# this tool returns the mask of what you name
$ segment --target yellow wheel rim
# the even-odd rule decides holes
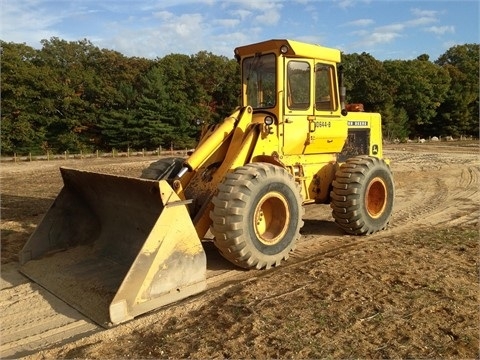
[[[373,218],[379,218],[384,212],[387,202],[388,194],[386,185],[383,179],[377,177],[372,179],[368,185],[366,193],[365,202],[366,208],[369,215]]]
[[[290,215],[288,209],[288,205],[284,197],[279,193],[274,192],[264,195],[258,203],[254,211],[254,230],[257,237],[264,245],[273,245],[279,242],[287,232]]]

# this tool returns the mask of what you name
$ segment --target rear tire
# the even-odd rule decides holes
[[[253,163],[238,168],[232,173],[227,174],[225,178],[218,188],[218,193],[212,200],[214,208],[210,215],[212,222],[211,230],[215,237],[214,243],[224,258],[241,267],[261,269],[279,265],[282,260],[286,260],[300,237],[300,230],[303,225],[302,217],[304,212],[300,190],[292,175],[282,168],[268,163]]]
[[[184,158],[176,157],[170,157],[161,159],[152,163],[146,168],[142,172],[140,177],[144,179],[157,180],[166,180],[171,178],[178,174],[182,167],[185,160]]]
[[[339,169],[336,174],[331,193],[331,202],[332,214],[337,224],[347,233],[355,235],[367,235],[386,228],[389,222],[393,208],[394,200],[394,185],[392,172],[384,160],[369,156],[358,156],[347,160]]]

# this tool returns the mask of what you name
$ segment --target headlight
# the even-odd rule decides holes
[[[287,45],[283,45],[280,47],[280,51],[282,54],[286,54],[288,52],[288,48]]]
[[[264,121],[265,125],[269,126],[273,124],[274,122],[274,118],[271,116],[266,116],[264,119]]]

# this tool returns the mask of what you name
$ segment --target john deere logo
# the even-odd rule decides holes
[[[368,126],[368,121],[347,121],[347,125],[350,127],[354,127],[358,126],[360,127],[364,127]]]
[[[373,155],[377,155],[379,150],[378,147],[377,143],[376,145],[375,143],[372,147],[372,153]]]

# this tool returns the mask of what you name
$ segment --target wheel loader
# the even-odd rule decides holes
[[[213,242],[223,257],[239,267],[247,269],[269,269],[287,259],[300,238],[305,206],[311,204],[330,204],[334,221],[348,234],[367,235],[386,228],[391,215],[394,199],[394,182],[388,162],[383,159],[382,148],[381,115],[363,111],[362,104],[346,104],[339,50],[285,39],[276,39],[239,47],[233,51],[241,69],[241,105],[219,124],[205,127],[193,153],[186,158],[165,158],[153,163],[137,178],[59,168],[65,185],[20,253],[21,272],[103,326],[119,324],[139,315],[206,290],[207,259],[202,243],[207,233],[213,234]]]

